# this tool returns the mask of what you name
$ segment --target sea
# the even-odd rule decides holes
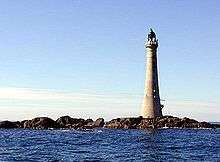
[[[39,162],[44,161],[49,162],[64,161],[113,161],[111,162],[120,161],[150,161],[148,162],[160,161],[220,161],[220,129],[148,129],[144,130],[130,129],[103,129],[81,130],[46,130],[12,129],[0,129],[0,161],[27,161]]]

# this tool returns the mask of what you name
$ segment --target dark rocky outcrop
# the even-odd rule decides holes
[[[99,118],[95,121],[91,121],[87,123],[87,124],[83,126],[83,128],[90,129],[94,128],[103,127],[105,123],[103,118]]]
[[[144,118],[140,117],[122,118],[117,118],[105,123],[103,118],[98,118],[98,119],[94,121],[91,119],[73,118],[69,116],[63,116],[54,121],[54,120],[47,117],[38,117],[31,120],[26,120],[14,122],[8,121],[4,121],[0,122],[0,128],[21,128],[44,129],[53,128],[60,129],[58,128],[71,129],[90,129],[104,127],[104,128],[123,129],[137,129],[158,128],[220,128],[220,124],[213,124],[206,122],[199,122],[193,119],[187,118],[181,118],[170,116],[165,116],[154,118]]]
[[[94,123],[94,127],[103,127],[105,123],[103,118],[98,118]]]
[[[16,122],[6,121],[1,121],[0,124],[0,128],[20,128],[20,122]]]
[[[93,122],[93,120],[91,119],[86,119],[84,123],[87,124]]]
[[[138,129],[157,128],[219,128],[220,126],[218,125],[212,124],[205,122],[199,122],[193,119],[185,118],[181,118],[170,116],[162,116],[164,117],[150,118],[140,118],[142,117],[136,118],[120,118],[114,119],[106,123],[104,127],[107,128],[127,128]]]
[[[91,119],[87,119],[85,120],[81,118],[72,118],[69,116],[65,116],[58,118],[56,121],[58,125],[62,128],[69,128],[78,129],[86,127],[87,124],[89,129],[90,127],[89,128],[90,123],[93,123],[93,120]]]
[[[142,117],[138,117],[136,118],[120,118],[114,119],[108,122],[103,126],[106,128],[117,128],[117,129],[121,128],[125,128],[129,129],[134,128],[132,129],[137,128],[138,124],[142,121],[143,118]]]
[[[73,119],[69,116],[63,116],[59,118],[56,120],[56,123],[60,125],[60,127],[66,127],[66,125],[71,124]]]
[[[38,117],[31,120],[27,120],[25,121],[24,122],[23,128],[27,128],[42,129],[55,128],[59,128],[60,126],[53,120],[47,117]]]
[[[85,124],[85,120],[80,118],[81,119],[76,118],[72,118],[69,116],[63,116],[59,118],[56,120],[56,123],[62,128],[76,128],[74,129],[81,127]]]

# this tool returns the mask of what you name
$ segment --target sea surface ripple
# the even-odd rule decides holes
[[[17,129],[0,129],[0,161],[220,161],[220,129],[168,129],[146,130],[134,130],[104,129],[82,130],[79,131],[75,130],[39,130]]]

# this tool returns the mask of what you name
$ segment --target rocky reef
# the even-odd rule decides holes
[[[14,122],[10,121],[1,121],[0,124],[0,128],[7,128],[5,129],[11,128],[44,129],[54,128],[55,129],[85,129],[102,128],[100,127],[115,129],[137,129],[158,128],[220,128],[220,125],[216,124],[212,124],[207,122],[199,122],[193,119],[186,118],[181,118],[170,116],[166,116],[154,118],[130,117],[132,118],[119,118],[113,119],[110,121],[106,122],[105,123],[103,118],[99,118],[94,121],[91,119],[73,118],[69,116],[63,116],[59,118],[56,121],[50,118],[46,117],[38,117],[31,120],[18,121]]]
[[[212,124],[207,122],[199,122],[193,119],[187,118],[181,118],[170,116],[161,116],[163,117],[151,118],[144,118],[140,117],[136,118],[120,118],[114,119],[110,121],[105,123],[104,127],[107,128],[114,128],[121,129],[119,128],[134,129],[138,129],[157,128],[220,128],[220,125],[216,124]]]
[[[22,128],[41,129],[46,129],[53,128],[57,129],[62,128],[71,129],[90,129],[98,127],[103,127],[105,123],[103,118],[99,118],[95,121],[94,121],[91,119],[87,119],[87,120],[79,118],[72,118],[69,116],[63,116],[59,118],[56,121],[50,118],[46,117],[38,117],[31,120],[18,121],[14,122],[8,121],[1,121],[0,124],[0,128]]]

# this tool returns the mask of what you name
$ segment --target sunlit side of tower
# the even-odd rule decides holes
[[[148,35],[147,39],[145,43],[146,53],[147,51],[146,57],[147,55],[146,74],[145,86],[144,93],[144,97],[143,102],[142,113],[141,115],[145,118],[153,118],[157,117],[162,116],[162,107],[163,107],[160,102],[159,88],[158,77],[157,57],[157,53],[158,41],[156,38],[156,34],[154,33],[152,29],[150,29],[150,33]]]

